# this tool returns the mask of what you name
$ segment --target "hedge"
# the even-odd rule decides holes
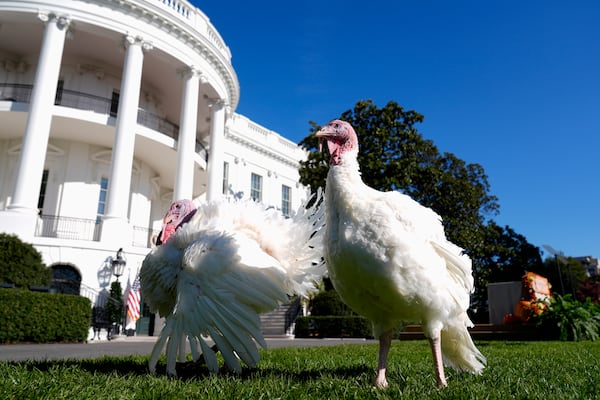
[[[366,319],[359,316],[309,316],[297,318],[295,328],[295,336],[299,338],[306,338],[310,337],[317,338],[338,338],[342,337],[363,338],[372,338],[372,324]]]
[[[310,308],[312,316],[357,316],[341,299],[338,293],[333,289],[319,293],[310,300]]]
[[[17,287],[26,288],[31,285],[36,286],[49,286],[52,281],[52,270],[46,267],[42,260],[41,253],[35,249],[33,245],[23,242],[15,235],[0,233],[0,283],[4,283],[13,284]]]
[[[30,342],[36,343],[57,342],[82,342],[87,339],[91,318],[91,302],[88,298],[72,295],[34,292],[21,289],[0,289],[0,343],[7,343]]]

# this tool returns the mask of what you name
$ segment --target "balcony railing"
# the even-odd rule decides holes
[[[59,89],[55,98],[55,104],[61,106],[90,111],[115,117],[118,104],[111,99],[86,93],[65,89]],[[138,108],[137,123],[150,129],[155,130],[172,138],[178,141],[179,126],[170,121],[144,109]],[[0,84],[0,101],[10,101],[26,103],[30,102],[33,85],[4,83],[6,84]],[[206,162],[208,159],[208,152],[202,142],[196,141],[196,151]]]
[[[146,247],[150,248],[153,243],[153,237],[159,233],[151,229],[135,226],[133,228],[133,237],[132,242],[133,246],[142,247]]]
[[[65,89],[61,89],[57,91],[54,104],[62,106],[95,112],[101,114],[116,116],[117,104],[111,99],[91,94]],[[164,118],[162,118],[139,107],[137,122],[141,125],[160,132],[174,138],[178,136],[179,126]],[[0,101],[11,101],[27,103],[30,102],[33,85],[5,83],[7,84],[0,84]]]
[[[99,241],[100,235],[100,224],[96,223],[96,220],[92,220],[68,217],[47,215],[41,214],[38,218],[36,229],[36,236],[57,238],[62,239],[76,240]]]
[[[101,224],[96,222],[96,220],[59,216],[47,215],[41,214],[38,218],[36,227],[35,236],[40,237],[47,237],[60,239],[90,241],[100,241]],[[138,247],[145,247],[150,248],[152,244],[152,237],[158,233],[151,229],[143,227],[133,226],[132,245]]]
[[[28,103],[30,102],[32,87],[32,85],[18,84],[0,84],[0,100],[5,101],[10,101]]]

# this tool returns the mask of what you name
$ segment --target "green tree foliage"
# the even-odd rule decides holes
[[[120,282],[116,281],[111,283],[110,295],[105,307],[110,321],[113,323],[119,324],[123,322],[124,313],[123,308],[123,297],[122,290]]]
[[[43,264],[41,254],[30,244],[22,242],[17,236],[0,233],[0,282],[11,283],[18,287],[26,288],[31,285],[36,286],[49,286],[52,281],[52,271]]]
[[[539,268],[542,262],[538,248],[530,244],[523,235],[516,233],[513,229],[508,226],[502,227],[498,225],[493,221],[489,221],[484,230],[484,241],[486,245],[483,252],[479,254],[477,261],[478,266],[489,281],[494,282],[499,282],[519,280],[528,271],[534,271]]]
[[[525,271],[541,264],[539,250],[509,227],[499,227],[492,219],[499,211],[498,199],[490,193],[490,184],[482,166],[478,164],[469,164],[450,153],[441,153],[431,140],[424,139],[415,126],[425,119],[420,113],[406,110],[392,100],[380,109],[371,100],[357,102],[353,110],[344,111],[339,117],[353,125],[357,134],[360,148],[358,158],[364,183],[378,190],[399,190],[441,215],[448,239],[463,247],[474,261],[473,269],[478,288],[476,304],[485,307],[487,296],[486,283],[504,279],[520,280]],[[326,147],[320,153],[318,142],[314,134],[320,127],[311,121],[310,135],[298,143],[309,152],[306,162],[301,162],[299,173],[301,183],[309,186],[313,192],[319,187],[325,187],[329,156]]]
[[[481,232],[484,245],[472,253],[475,283],[475,294],[472,308],[486,309],[485,301],[487,297],[487,284],[493,282],[520,281],[523,275],[528,271],[537,272],[542,265],[539,249],[528,242],[524,236],[517,233],[508,226],[502,227],[490,220],[486,225],[481,228]],[[546,277],[547,275],[540,273]]]
[[[553,293],[555,294],[576,296],[577,291],[587,279],[586,269],[583,264],[571,257],[561,260],[553,257],[549,257],[539,266],[529,269],[533,272],[535,272],[547,278],[551,284]],[[580,300],[586,300],[584,298]]]

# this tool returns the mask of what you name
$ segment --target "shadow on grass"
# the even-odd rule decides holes
[[[164,361],[158,363],[155,374],[150,373],[148,366],[148,356],[113,357],[107,356],[99,359],[75,360],[70,359],[41,361],[37,360],[23,361],[11,361],[6,363],[10,365],[24,367],[29,371],[38,371],[45,372],[58,369],[70,369],[110,375],[131,376],[162,376],[183,381],[201,380],[216,375],[210,372],[202,360],[196,362],[190,361],[176,364],[177,377],[171,377],[167,375]],[[326,366],[309,369],[292,369],[276,366],[260,367],[260,362],[258,367],[252,368],[245,366],[240,374],[235,374],[228,370],[225,366],[221,366],[218,376],[238,378],[244,380],[253,380],[262,378],[287,379],[303,382],[317,380],[326,376],[330,378],[358,378],[366,375],[370,377],[374,373],[373,368],[365,365],[345,366],[336,367]]]
[[[366,375],[371,375],[374,373],[371,367],[364,365],[331,367],[325,366],[315,369],[303,369],[293,370],[289,368],[275,366],[261,367],[259,361],[259,366],[254,368],[245,366],[242,370],[241,374],[235,374],[222,365],[219,371],[219,376],[234,377],[244,380],[253,380],[263,378],[288,379],[300,382],[309,382],[327,376],[333,378],[357,378]],[[206,377],[214,375],[207,368],[203,362],[191,362],[177,363],[177,378],[184,381],[202,379]],[[157,367],[157,374],[161,374],[166,375],[166,366],[160,363]]]
[[[98,359],[75,360],[71,359],[59,360],[46,360],[13,361],[7,362],[7,365],[19,366],[24,367],[29,371],[39,371],[44,372],[58,368],[73,369],[73,368],[84,371],[111,374],[120,372],[124,375],[146,375],[150,374],[148,368],[148,360],[140,357],[110,357],[106,356]]]

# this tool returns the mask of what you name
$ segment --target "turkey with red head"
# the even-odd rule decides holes
[[[193,217],[196,212],[196,207],[192,201],[187,199],[183,199],[174,202],[166,214],[163,220],[163,226],[157,237],[156,242],[156,246],[163,244],[176,230],[178,228],[189,221]]]
[[[218,359],[209,344],[211,340],[222,354],[226,367],[238,374],[242,369],[241,361],[252,368],[261,359],[257,345],[267,347],[261,329],[259,314],[272,311],[294,294],[305,295],[316,290],[316,284],[325,272],[322,256],[324,210],[316,201],[312,207],[302,204],[290,219],[277,210],[249,200],[230,202],[224,200],[204,203],[196,208],[190,200],[174,202],[163,221],[163,228],[156,247],[144,259],[140,272],[141,295],[152,311],[165,318],[165,325],[153,349],[149,363],[150,370],[154,372],[159,357],[165,347],[167,374],[176,375],[177,360],[184,362],[187,338],[194,362],[202,356],[209,370],[216,373],[219,368]]]
[[[421,323],[431,346],[438,387],[447,386],[443,363],[457,370],[479,374],[485,366],[485,358],[475,346],[467,329],[472,323],[466,313],[474,286],[471,261],[462,249],[447,240],[440,216],[398,191],[382,192],[367,186],[362,180],[357,159],[359,149],[357,136],[352,126],[345,121],[333,120],[316,133],[320,142],[326,141],[331,157],[325,192],[326,219],[325,228],[325,261],[334,287],[344,302],[356,312],[372,321],[375,337],[379,339],[379,358],[375,387],[387,388],[386,370],[393,329],[400,321]]]

